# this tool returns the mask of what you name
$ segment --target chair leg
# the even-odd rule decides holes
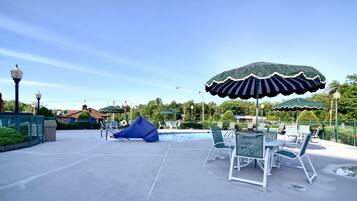
[[[232,155],[230,162],[230,167],[228,180],[231,181],[232,177],[232,174],[234,166],[234,161],[236,157],[235,155]],[[239,158],[236,159],[239,161]],[[239,166],[238,167],[239,169]]]
[[[210,161],[209,160],[210,155],[214,148],[214,147],[213,145],[210,149],[210,150],[206,158],[206,162]]]
[[[314,174],[310,177],[304,164],[301,158],[299,156],[298,158],[301,164],[308,179],[310,184],[312,184],[312,180],[317,176],[314,168],[313,167],[311,162],[308,156],[306,155],[304,156],[307,156],[309,162],[311,167],[312,167],[313,172]]]
[[[265,154],[264,169],[263,182],[263,186],[265,189],[267,182],[267,178],[270,166],[269,168],[269,166],[270,160],[269,162],[270,156],[270,149],[267,149]]]
[[[308,155],[306,154],[305,154],[313,171],[313,174],[311,178],[311,180],[310,184],[314,178],[317,177],[317,174],[313,165],[312,164],[312,163]]]

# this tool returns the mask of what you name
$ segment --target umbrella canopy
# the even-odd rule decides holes
[[[325,106],[321,103],[308,100],[301,98],[295,98],[284,102],[277,104],[274,106],[273,107],[274,110],[287,111],[292,111],[309,110],[317,110],[325,108],[323,107]]]
[[[255,62],[242,67],[223,72],[215,76],[208,81],[205,86],[206,91],[213,95],[217,95],[221,97],[228,97],[232,99],[238,98],[245,99],[253,98],[257,99],[256,108],[256,125],[258,125],[258,99],[268,96],[269,97],[273,97],[279,94],[288,95],[293,93],[302,94],[308,91],[313,92],[325,88],[326,81],[324,76],[317,70],[312,67],[308,66],[282,64],[263,62]]]
[[[163,109],[160,113],[165,115],[176,114],[180,113],[178,110],[170,108],[165,108],[167,109]]]
[[[325,77],[317,70],[309,66],[293,65],[262,62],[256,62],[245,66],[220,73],[209,80],[206,84],[205,89],[213,95],[217,95],[221,97],[228,97],[232,99],[238,98],[245,99],[254,98],[273,97],[279,94],[288,95],[294,93],[299,94],[303,94],[308,91],[314,92],[325,87]]]
[[[109,106],[99,109],[99,112],[106,113],[123,113],[124,111],[124,109],[123,109],[118,106]]]

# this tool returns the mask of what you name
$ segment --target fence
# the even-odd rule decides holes
[[[15,113],[0,113],[0,127],[5,127],[12,128],[17,130],[22,134],[28,136],[28,138],[27,138],[31,145],[32,145],[44,142],[44,117],[42,116],[35,116],[31,113],[21,113],[18,115],[13,114]]]

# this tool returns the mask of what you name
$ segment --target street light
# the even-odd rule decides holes
[[[264,104],[260,104],[262,105],[260,106],[262,111],[262,124],[264,121],[264,111],[265,105]]]
[[[10,71],[12,77],[15,83],[15,109],[16,123],[15,121],[16,126],[16,130],[19,131],[19,121],[18,117],[19,111],[19,82],[21,81],[23,74],[23,73],[19,68],[17,63],[15,67],[15,68]]]
[[[37,115],[39,115],[40,107],[40,100],[42,96],[42,95],[38,89],[38,92],[36,93],[37,105]]]
[[[203,122],[205,118],[204,115],[205,115],[204,108],[205,103],[204,98],[204,92],[203,91],[199,91],[199,94],[203,95],[202,96],[202,122]]]
[[[193,112],[194,106],[192,104],[190,108],[191,108],[191,121],[194,121]]]
[[[338,132],[338,100],[340,99],[341,95],[337,90],[336,91],[333,95],[333,97],[335,100],[336,104],[335,123],[335,141],[338,142],[339,135]]]

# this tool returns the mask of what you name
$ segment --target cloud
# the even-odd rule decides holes
[[[51,31],[38,26],[22,22],[18,20],[12,19],[0,14],[0,29],[13,33],[39,41],[47,43],[54,45],[58,47],[63,47],[87,52],[106,59],[109,59],[115,62],[125,65],[125,68],[131,67],[137,69],[142,70],[156,74],[163,75],[167,77],[168,73],[163,73],[162,70],[156,69],[150,66],[148,66],[137,61],[123,57],[118,56],[89,46],[70,39],[63,36],[58,33],[51,32]]]
[[[98,67],[95,67],[80,65],[45,57],[24,52],[17,51],[4,48],[0,48],[0,55],[16,58],[48,65],[49,67],[53,67],[65,69],[94,75],[110,78],[114,80],[127,81],[133,83],[140,83],[145,85],[143,86],[151,86],[166,89],[174,89],[174,87],[166,84],[162,84],[154,81],[148,81],[138,78],[130,77],[110,72],[106,72],[102,70],[98,71]]]
[[[53,83],[42,82],[34,81],[24,80],[20,82],[22,83],[20,84],[31,86],[48,87],[69,87],[66,85],[59,84]],[[10,79],[0,79],[0,82],[5,83],[13,83],[14,81]]]

